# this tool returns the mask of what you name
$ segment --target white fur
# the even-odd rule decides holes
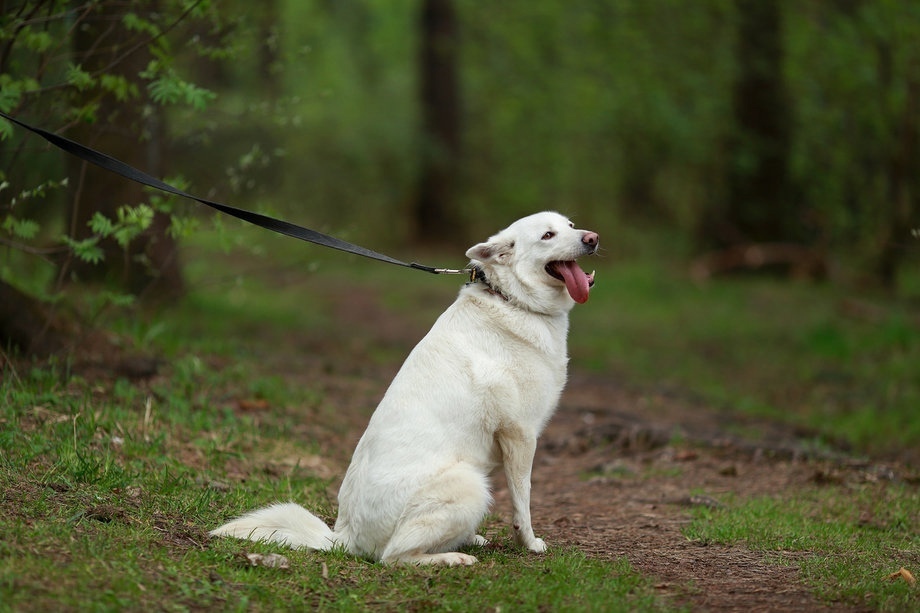
[[[339,492],[339,513],[334,531],[296,503],[277,504],[255,511],[215,529],[211,534],[276,542],[295,547],[323,550],[339,545],[354,554],[389,563],[464,565],[475,563],[476,557],[455,551],[465,545],[482,545],[487,541],[475,532],[491,503],[489,473],[503,465],[513,505],[512,531],[519,546],[542,553],[547,545],[533,533],[530,515],[530,475],[537,438],[556,407],[566,379],[568,314],[574,304],[563,283],[543,269],[549,261],[571,260],[595,251],[597,234],[575,229],[564,216],[546,211],[525,218],[466,252],[472,264],[481,268],[488,283],[469,283],[411,352],[377,408],[357,446]]]

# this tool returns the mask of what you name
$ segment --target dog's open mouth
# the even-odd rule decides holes
[[[590,287],[594,285],[594,272],[586,274],[575,261],[553,261],[546,265],[545,269],[548,274],[553,277],[564,282],[569,293],[573,300],[578,303],[583,303],[588,300]]]

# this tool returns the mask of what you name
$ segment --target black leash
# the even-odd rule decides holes
[[[1,111],[0,116],[19,126],[40,136],[53,145],[70,154],[104,169],[141,184],[196,201],[231,216],[272,231],[308,242],[387,263],[419,270],[435,274],[462,274],[469,273],[468,268],[463,270],[429,267],[415,262],[408,263],[305,227],[257,213],[195,196],[166,183],[117,159],[54,133],[32,126]]]

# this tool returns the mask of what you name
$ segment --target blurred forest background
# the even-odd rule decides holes
[[[477,1],[471,0],[198,0],[0,1],[0,110],[89,145],[205,197],[258,210],[400,255],[436,246],[464,247],[521,215],[554,208],[599,231],[608,248],[626,234],[673,251],[696,277],[767,269],[781,275],[867,284],[893,292],[906,292],[905,271],[916,271],[920,242],[920,6],[912,0],[578,0]],[[36,138],[0,119],[0,324],[4,343],[40,353],[55,343],[36,340],[50,325],[37,299],[59,296],[65,288],[104,281],[112,295],[168,300],[185,290],[178,244],[212,217],[203,207],[155,194],[58,153]]]

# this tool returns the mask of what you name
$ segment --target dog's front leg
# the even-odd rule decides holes
[[[498,431],[497,438],[502,454],[503,467],[513,507],[512,525],[515,542],[533,552],[541,553],[546,550],[546,543],[534,534],[531,523],[530,504],[531,474],[537,439],[536,433],[527,433],[517,429]]]

